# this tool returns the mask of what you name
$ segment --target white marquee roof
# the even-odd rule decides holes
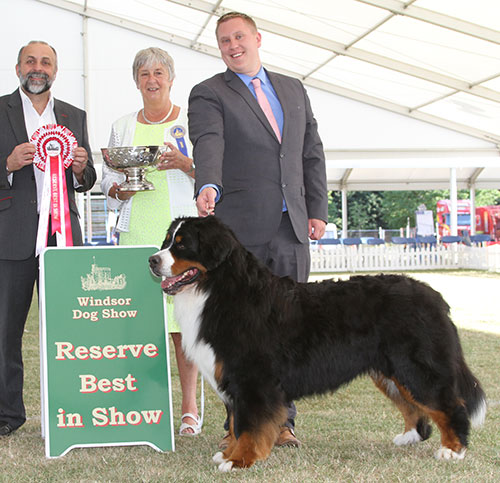
[[[459,187],[467,187],[473,182],[478,187],[500,187],[500,169],[498,145],[500,141],[500,1],[494,0],[225,0],[35,0],[40,3],[63,9],[93,20],[110,24],[203,54],[219,58],[214,32],[217,16],[232,10],[244,11],[254,17],[263,35],[261,57],[267,68],[301,78],[305,85],[318,90],[465,135],[481,141],[469,148],[455,145],[422,147],[422,142],[416,147],[366,146],[344,149],[337,143],[332,148],[326,143],[330,188],[346,186],[350,189],[411,189],[448,187],[449,167],[456,167]],[[363,139],[368,133],[358,132]]]
[[[221,0],[215,1],[191,0],[39,0],[44,3],[60,6],[99,19],[146,33],[207,54],[220,57],[214,36],[215,22],[219,15],[232,10],[244,11],[255,18],[259,27],[266,35],[261,51],[262,61],[271,68],[299,77],[308,85],[495,142],[500,142],[500,2],[496,0],[285,0]]]

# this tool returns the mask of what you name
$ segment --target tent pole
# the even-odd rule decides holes
[[[347,188],[344,186],[341,191],[342,195],[342,236],[343,238],[347,238],[348,226],[347,220],[348,216],[347,195]]]
[[[452,167],[450,170],[450,202],[451,206],[450,221],[450,229],[452,237],[458,235],[458,227],[457,204],[457,177],[456,168]]]
[[[476,233],[476,201],[475,184],[473,183],[470,187],[470,221],[471,219],[470,226],[470,235],[475,235]]]

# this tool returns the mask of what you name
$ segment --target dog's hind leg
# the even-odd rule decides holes
[[[436,459],[463,459],[465,455],[467,443],[467,438],[470,425],[465,408],[458,404],[450,413],[439,411],[430,410],[429,413],[441,432],[441,448],[435,454]]]
[[[370,375],[374,383],[379,390],[390,399],[399,410],[403,417],[405,426],[403,433],[397,435],[393,440],[394,444],[400,446],[414,444],[429,438],[432,431],[432,427],[429,423],[430,420],[428,415],[410,400],[405,399],[403,394],[399,390],[395,383],[381,374],[373,372]]]
[[[432,403],[428,402],[417,402],[413,397],[410,391],[400,384],[397,380],[393,379],[394,382],[402,396],[416,406],[430,417],[438,427],[441,433],[441,448],[435,453],[436,459],[463,459],[465,455],[470,425],[469,417],[464,402],[455,395],[452,387],[443,387],[439,393],[440,397],[434,399]]]

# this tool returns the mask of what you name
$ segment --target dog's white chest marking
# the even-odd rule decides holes
[[[198,338],[201,322],[202,312],[207,298],[207,294],[200,294],[195,288],[188,288],[174,296],[174,309],[175,317],[181,329],[182,335],[182,342],[183,348],[188,358],[194,362],[203,376],[217,393],[222,400],[226,400],[225,394],[220,392],[215,377],[215,354],[211,346]]]

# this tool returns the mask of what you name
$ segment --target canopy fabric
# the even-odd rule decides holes
[[[219,56],[214,34],[215,22],[220,15],[232,10],[242,11],[254,17],[265,38],[261,52],[262,60],[269,68],[299,77],[308,85],[392,111],[472,135],[496,143],[500,142],[500,2],[495,0],[314,0],[307,2],[298,0],[39,0],[46,3],[81,12],[90,17],[107,21],[151,35],[158,35],[174,43],[214,56]]]
[[[130,66],[134,53],[145,46],[156,44],[174,53],[179,79],[174,85],[178,98],[186,100],[190,89],[197,82],[224,69],[214,35],[216,19],[230,10],[242,11],[254,17],[263,36],[261,57],[266,67],[301,79],[307,87],[325,146],[329,188],[334,189],[363,190],[448,188],[452,168],[459,188],[500,188],[499,148],[500,140],[500,2],[496,0],[248,0],[17,0],[13,2],[2,0],[0,11],[9,20],[0,35],[9,48],[0,53],[0,66],[4,74],[0,80],[3,93],[11,92],[16,79],[13,67],[16,48],[32,38],[42,38],[56,44],[62,62],[55,85],[56,95],[88,110],[91,142],[98,162],[99,148],[107,144],[111,122],[141,105],[130,75]]]

